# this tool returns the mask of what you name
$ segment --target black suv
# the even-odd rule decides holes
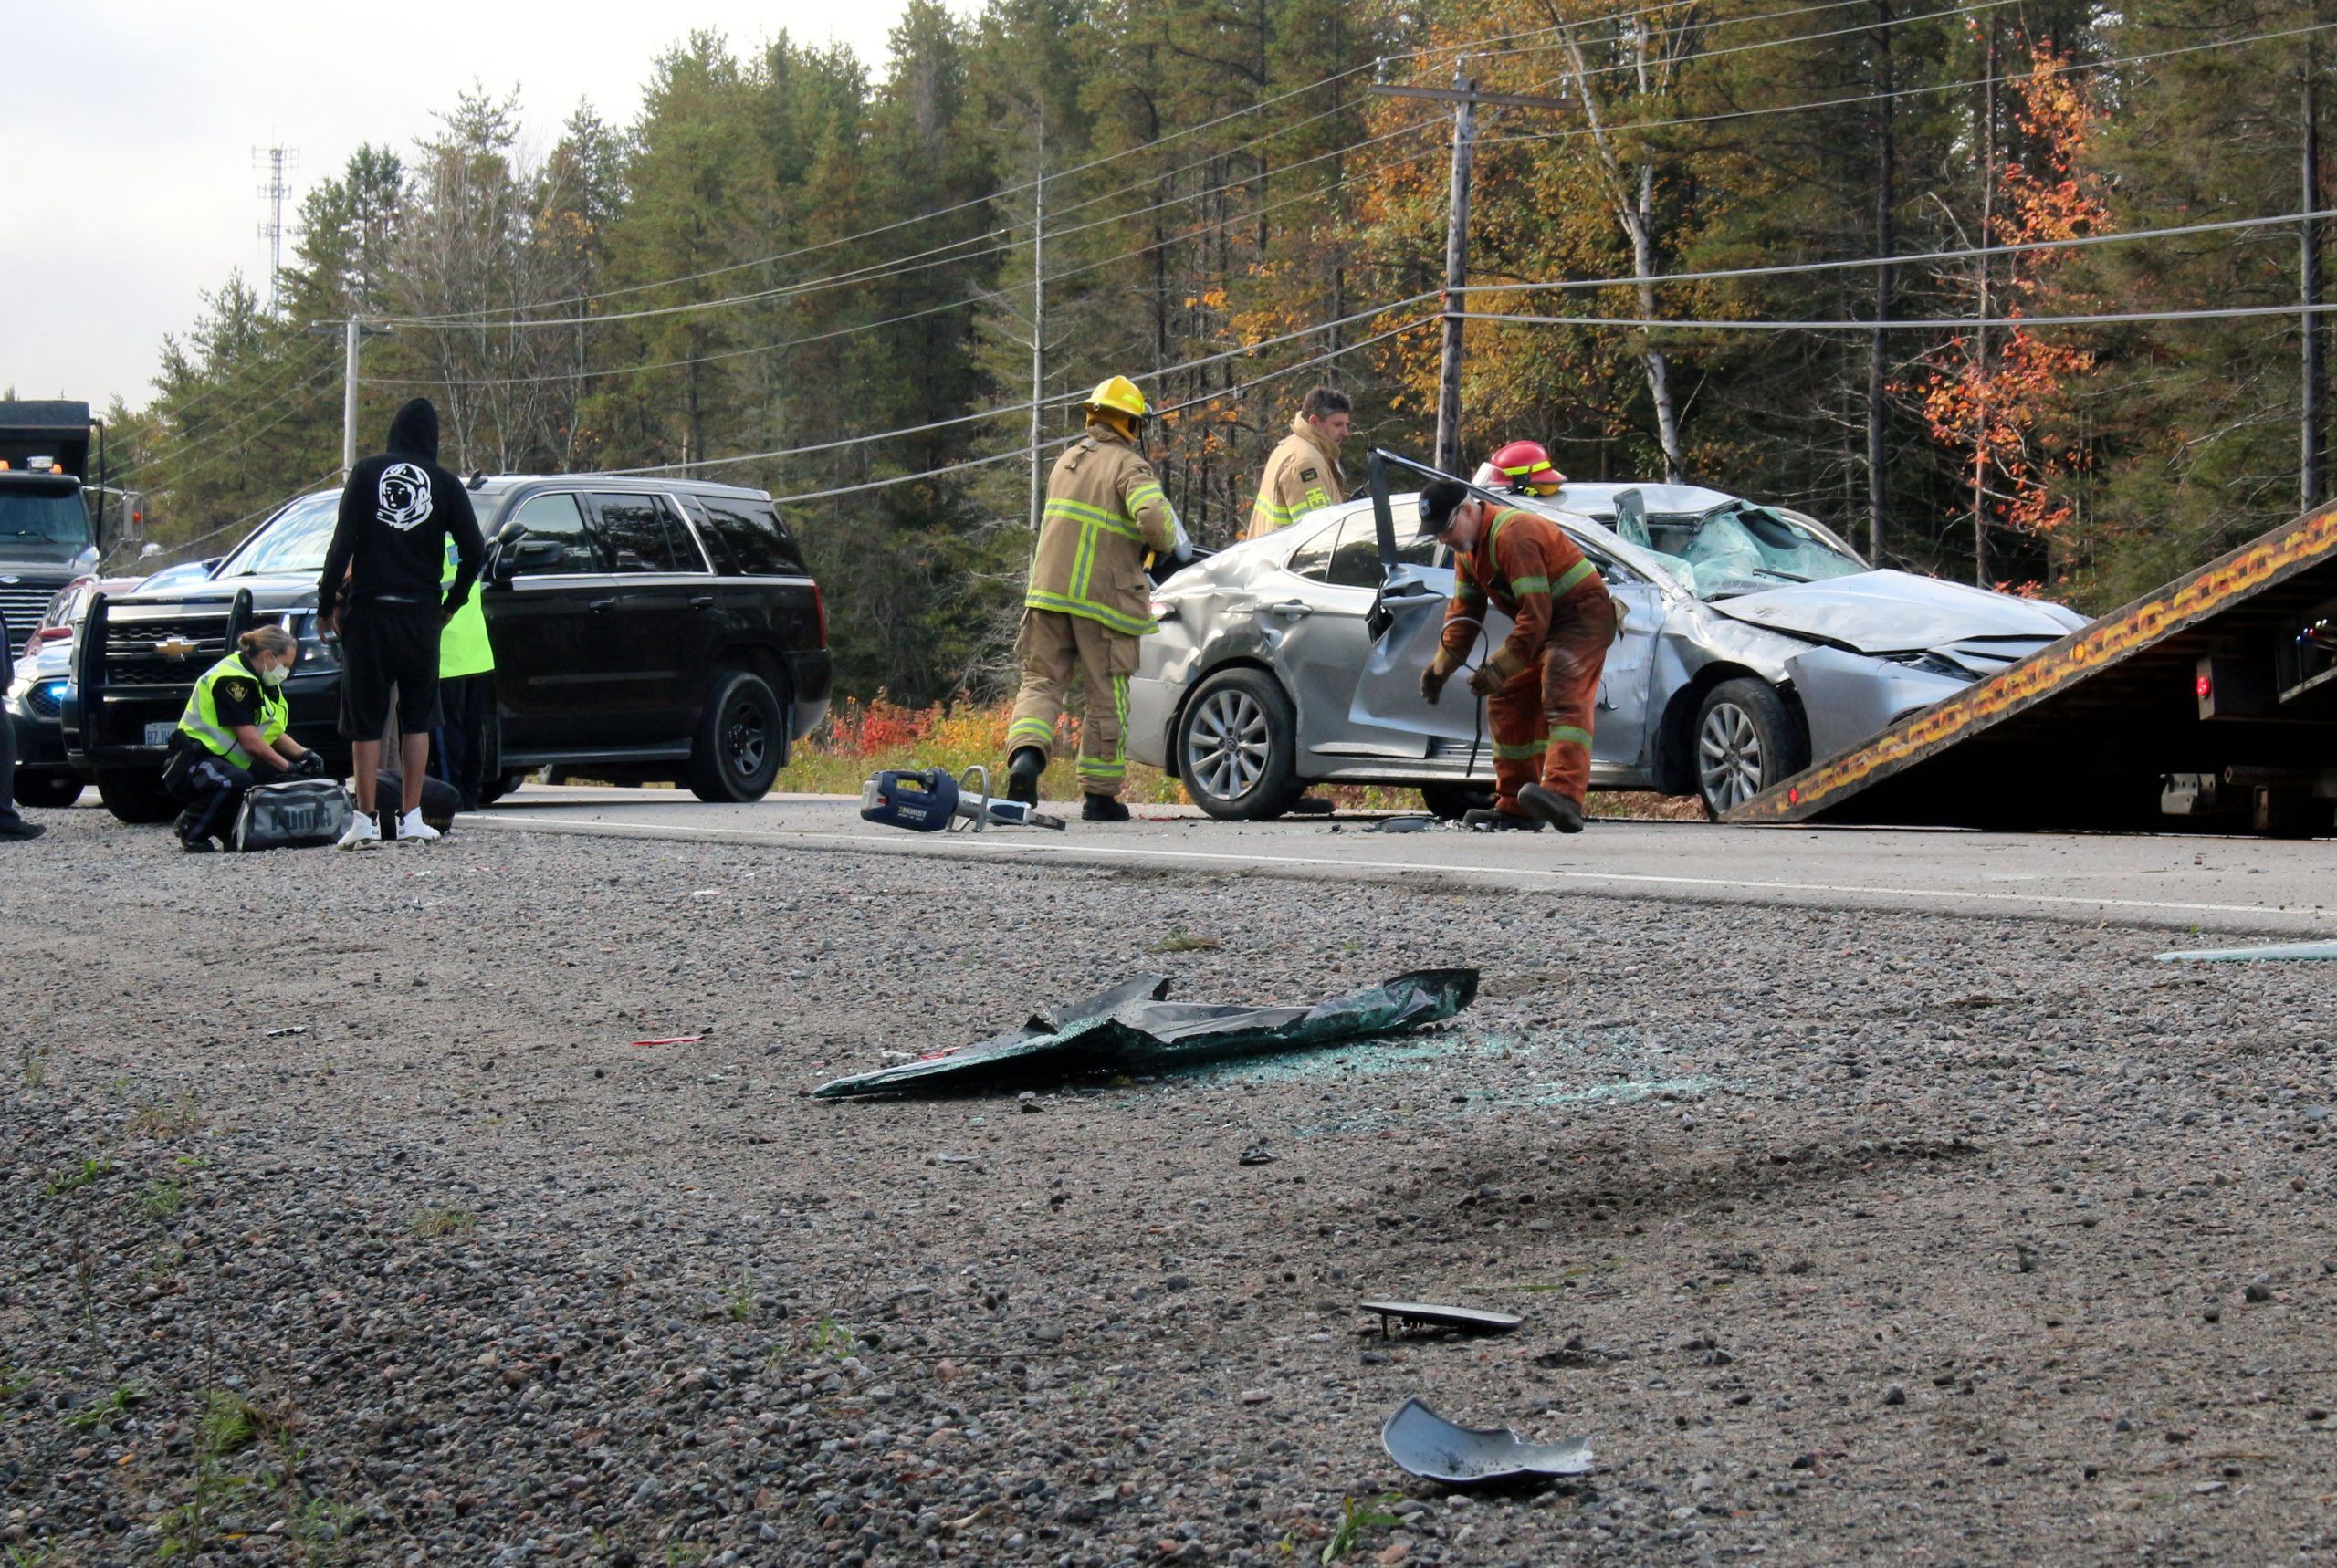
[[[617,781],[677,780],[705,800],[753,800],[768,791],[791,747],[825,716],[832,685],[823,601],[794,541],[765,492],[699,482],[575,475],[475,478],[469,487],[489,547],[479,587],[496,660],[497,716],[486,795],[498,799],[529,768],[550,765]],[[292,735],[345,775],[350,746],[339,735],[338,643],[319,634],[315,589],[337,517],[338,491],[299,497],[262,523],[201,582],[97,598],[79,637],[62,718],[72,763],[94,775],[104,803],[124,821],[162,821],[178,810],[159,782],[167,744],[194,681],[251,625],[279,623],[299,640],[299,660],[287,684]]]

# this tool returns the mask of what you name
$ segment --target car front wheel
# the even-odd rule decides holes
[[[74,805],[84,787],[79,777],[70,773],[50,773],[30,774],[19,771],[14,781],[15,799],[18,804],[44,808],[65,808]]]
[[[165,789],[159,771],[141,768],[100,768],[95,778],[102,802],[118,820],[133,825],[171,821],[182,810],[181,804]]]
[[[1303,791],[1304,784],[1295,778],[1295,719],[1288,699],[1273,678],[1253,668],[1223,671],[1206,681],[1188,704],[1178,737],[1179,773],[1193,800],[1209,815],[1221,820],[1255,821],[1282,816]]]
[[[1699,793],[1708,815],[1714,819],[1808,765],[1808,743],[1798,718],[1772,687],[1758,679],[1736,678],[1716,685],[1700,705],[1693,737],[1693,758]]]
[[[718,672],[709,701],[700,721],[686,778],[686,785],[702,800],[712,802],[749,802],[769,792],[781,764],[785,740],[785,710],[768,683],[751,672]]]

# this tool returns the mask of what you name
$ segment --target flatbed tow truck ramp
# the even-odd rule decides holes
[[[2331,833],[2337,794],[2337,505],[2306,514],[1932,706],[1903,716],[1864,743],[1819,761],[1729,810],[1722,820],[1741,824],[1895,824],[2003,830],[2241,831],[2299,838]]]

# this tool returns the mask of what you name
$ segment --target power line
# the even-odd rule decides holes
[[[1555,316],[1483,312],[1459,312],[1462,319],[1501,323],[1605,327],[1651,330],[1672,328],[1695,330],[1919,331],[1956,330],[1966,329],[2131,324],[2316,315],[2337,311],[2337,302],[2311,305],[2292,302],[2281,305],[2185,308],[2181,310],[2061,314],[2039,316],[2007,315],[1905,319],[1847,319],[1782,321],[1746,319]]]
[[[1158,411],[1161,414],[1171,413],[1246,392],[1273,380],[1317,365],[1434,322],[1436,317],[1422,317],[1365,339]],[[959,462],[938,468],[853,485],[773,497],[774,504],[782,505],[866,492],[933,478],[1000,462],[1029,459],[1032,451],[1027,444],[1009,451]],[[1071,444],[1080,437],[1068,435],[1044,444],[1041,450],[1053,451]]]
[[[2311,219],[2337,216],[2337,207],[2271,216],[2226,220],[2169,227],[1894,255],[1881,257],[1843,259],[1691,272],[1520,283],[1468,285],[1454,292],[1464,294],[1585,290],[1618,287],[1723,280],[1883,267],[1900,267],[1921,263],[2009,256],[2038,251],[2082,247],[2290,225]]]
[[[743,463],[800,456],[958,426],[990,418],[1032,412],[1032,408],[1063,406],[1080,401],[1083,393],[1070,392],[1042,400],[997,406],[935,422],[807,445],[718,458],[598,471],[626,475],[693,471]],[[1335,328],[1376,318],[1435,297],[1425,292],[1340,318],[1316,323],[1244,346],[1138,373],[1129,380],[1143,382],[1240,357]]]

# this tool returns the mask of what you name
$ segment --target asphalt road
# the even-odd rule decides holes
[[[1546,894],[1571,893],[1818,908],[1975,914],[2246,934],[2337,936],[2337,841],[2301,842],[2195,835],[2028,835],[1898,830],[1723,827],[1697,822],[1598,821],[1579,836],[1383,831],[1379,816],[1304,819],[1261,824],[1218,823],[1188,808],[1144,807],[1131,824],[927,836],[861,822],[854,799],[778,794],[750,805],[707,805],[681,791],[541,786],[533,784],[466,823],[491,830],[564,832],[823,850],[1248,873],[1327,882],[1363,880],[1416,883],[1431,874],[1446,884]]]

